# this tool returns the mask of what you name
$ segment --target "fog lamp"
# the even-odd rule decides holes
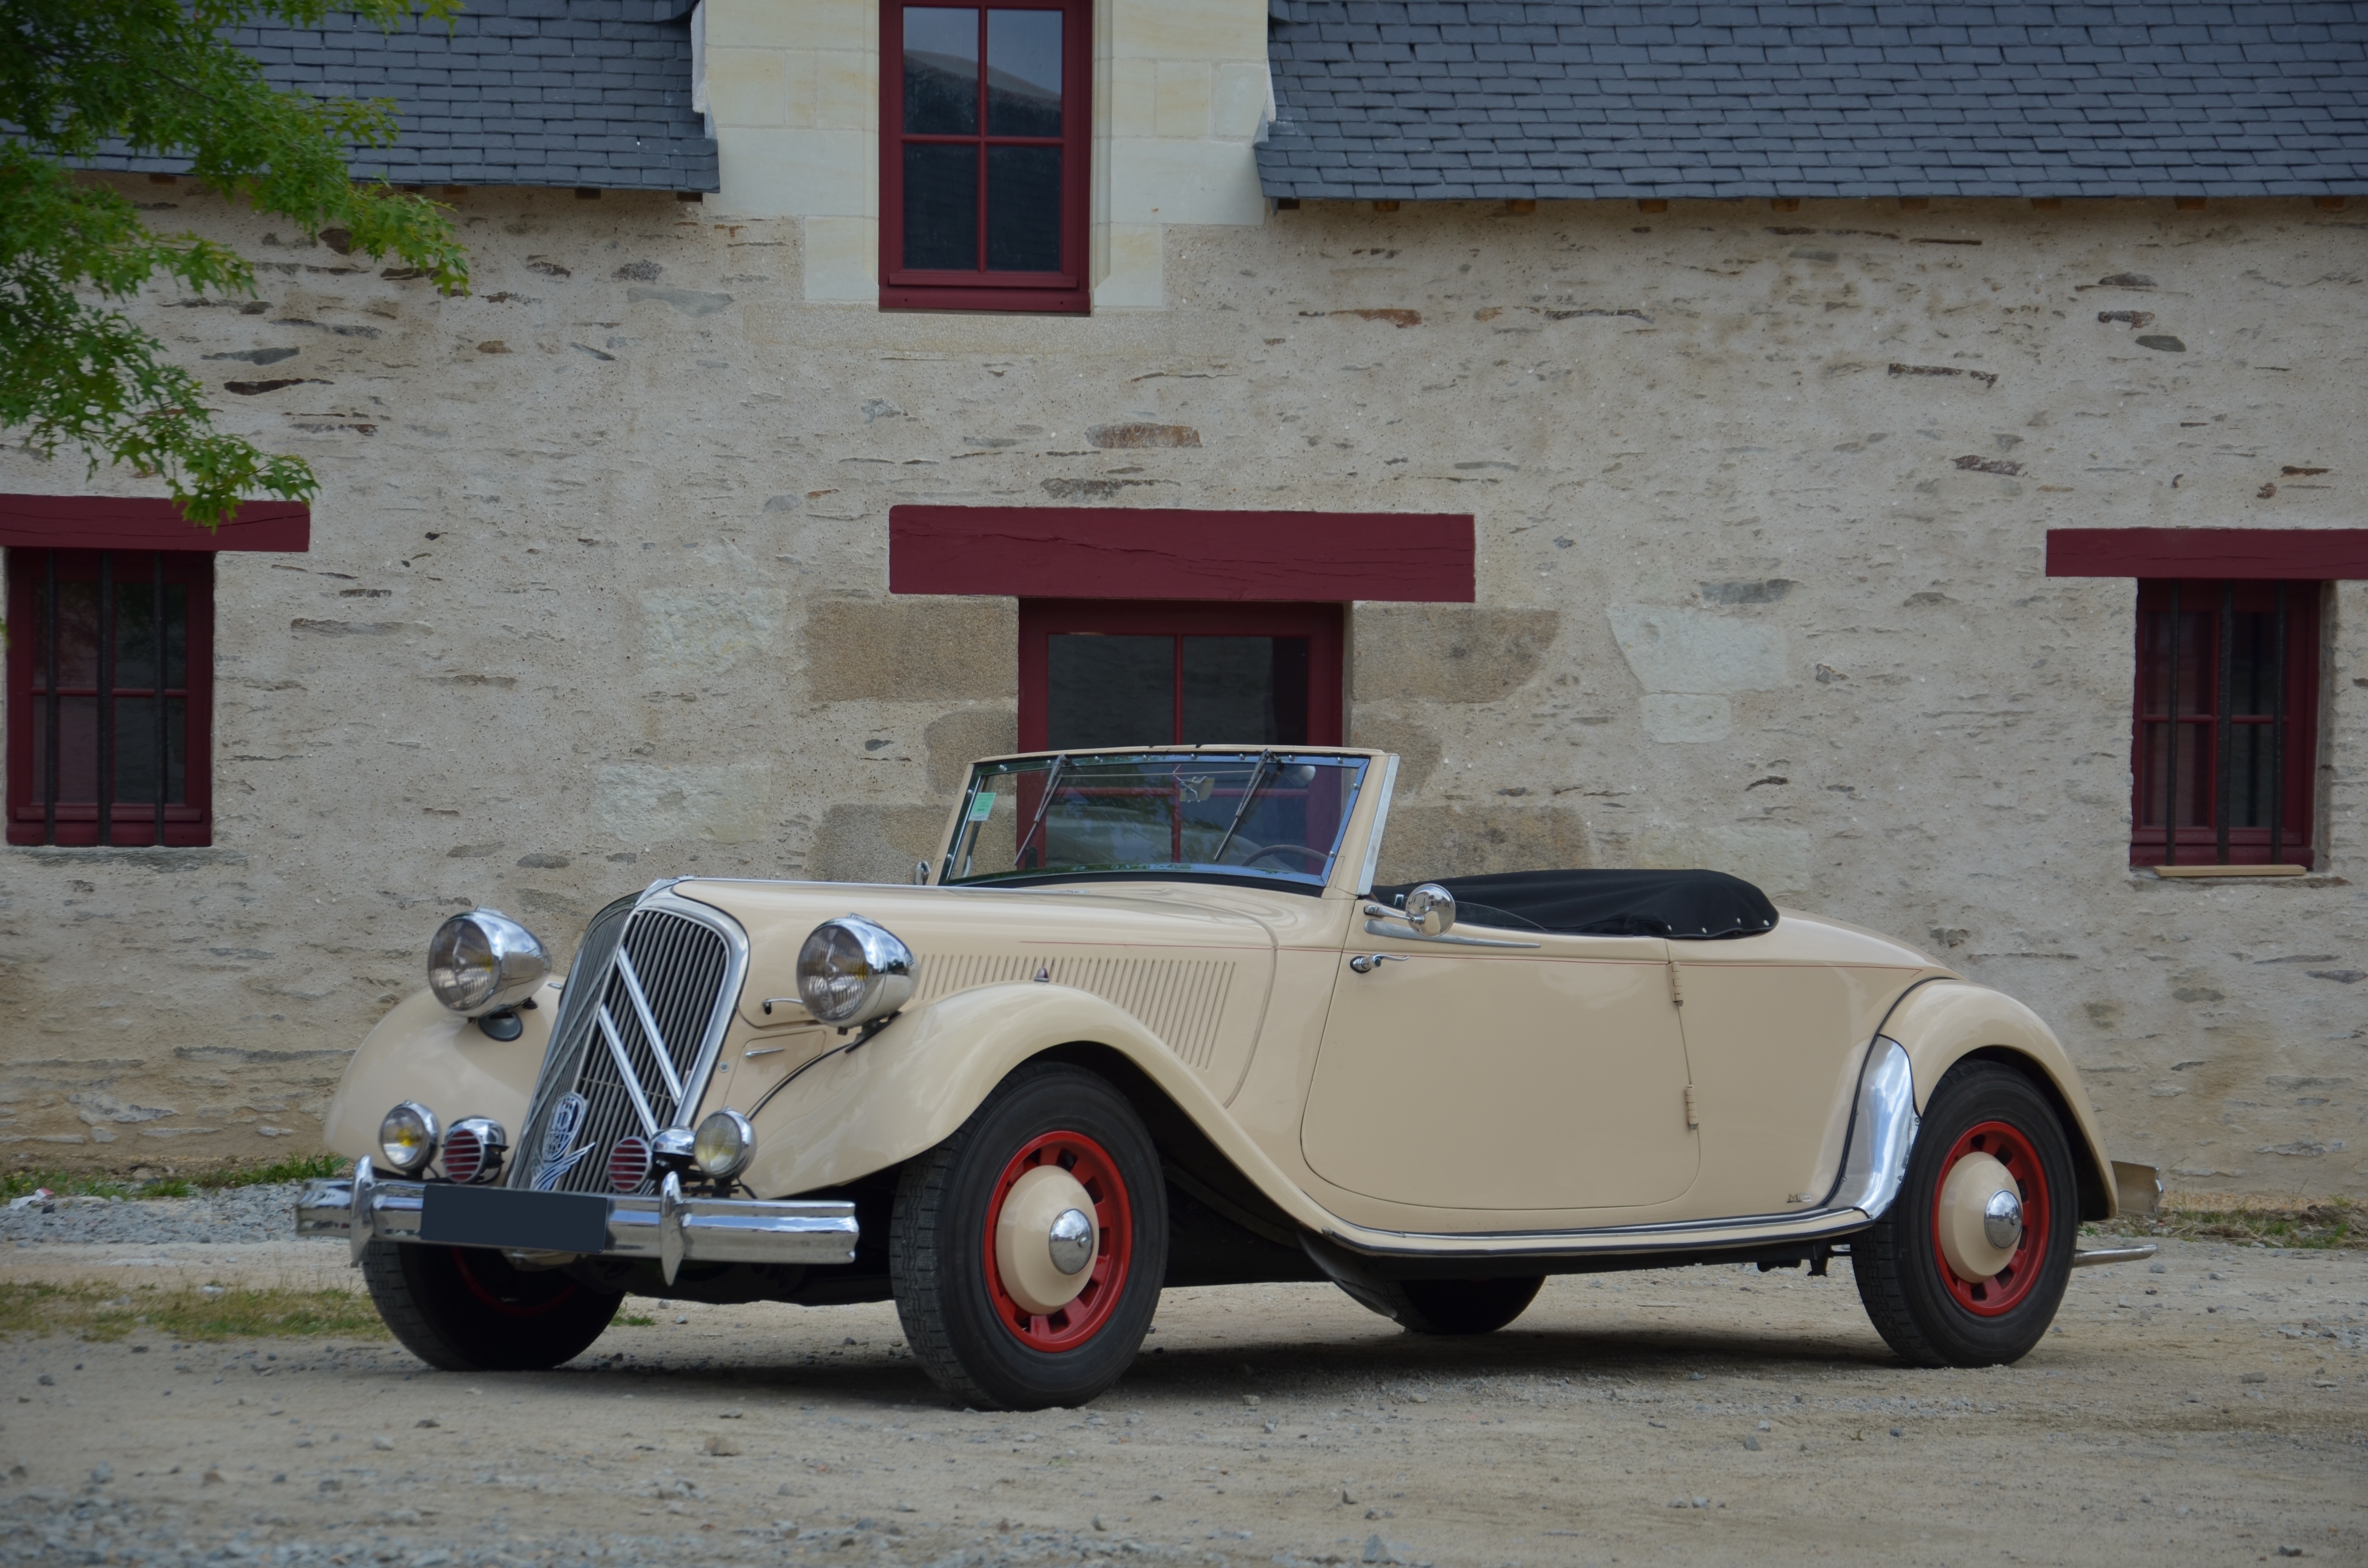
[[[433,1112],[416,1102],[407,1100],[397,1104],[385,1114],[380,1131],[381,1151],[390,1168],[406,1177],[416,1176],[427,1167],[437,1153],[438,1142],[438,1125]]]
[[[491,1182],[500,1172],[507,1149],[506,1131],[496,1122],[485,1118],[472,1118],[456,1122],[444,1136],[442,1164],[445,1176],[457,1184]]]
[[[712,1113],[698,1126],[693,1149],[693,1163],[701,1173],[712,1179],[723,1180],[737,1175],[747,1164],[755,1148],[753,1128],[747,1118],[735,1110],[723,1109]]]

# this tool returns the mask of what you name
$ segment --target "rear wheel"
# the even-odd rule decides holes
[[[430,1366],[451,1371],[546,1369],[572,1359],[593,1343],[615,1316],[622,1297],[591,1290],[564,1272],[518,1270],[499,1251],[402,1244],[381,1239],[369,1243],[363,1256],[363,1277],[375,1305],[398,1341]]]
[[[2068,1280],[2077,1224],[2076,1192],[2069,1145],[2054,1105],[2021,1074],[1997,1063],[1974,1062],[1952,1071],[1936,1089],[1923,1120],[1900,1192],[1881,1221],[1851,1242],[1853,1272],[1873,1324],[1896,1352],[1916,1365],[1976,1367],[2015,1362],[2035,1346],[2055,1317]]]
[[[890,1273],[901,1322],[917,1360],[948,1392],[976,1406],[1026,1409],[1083,1404],[1110,1388],[1131,1364],[1149,1326],[1165,1273],[1167,1230],[1165,1188],[1156,1148],[1131,1105],[1108,1081],[1076,1067],[1038,1063],[1015,1071],[950,1139],[908,1165],[900,1181],[890,1233]]]
[[[1510,1324],[1526,1310],[1542,1289],[1543,1276],[1485,1279],[1414,1280],[1360,1287],[1374,1298],[1352,1291],[1352,1298],[1400,1324],[1411,1333],[1436,1335],[1469,1335],[1491,1333]]]

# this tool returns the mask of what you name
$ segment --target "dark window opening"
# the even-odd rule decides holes
[[[1083,312],[1088,308],[1085,280],[1087,107],[1090,102],[1089,8],[1079,0],[1040,0],[984,7],[905,5],[891,2],[882,12],[883,55],[898,65],[882,73],[882,306],[892,308]]]
[[[10,551],[7,758],[8,843],[23,845],[202,845],[211,842],[209,755],[212,557],[210,553],[28,549]]]
[[[2313,863],[2320,585],[2314,582],[2173,580],[2139,583],[2137,679],[2133,764],[2135,789],[2131,859],[2135,865]]]
[[[1334,605],[1211,605],[1181,602],[1108,603],[1029,600],[1021,608],[1021,745],[1029,750],[1182,744],[1240,746],[1341,744],[1341,607]]]

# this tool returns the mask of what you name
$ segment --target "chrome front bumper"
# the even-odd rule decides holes
[[[657,1261],[668,1284],[685,1261],[843,1266],[853,1261],[860,1233],[853,1204],[846,1201],[738,1199],[683,1195],[677,1176],[668,1175],[658,1195],[609,1197],[606,1243],[597,1256]],[[350,1176],[309,1181],[296,1206],[296,1230],[299,1236],[345,1238],[356,1265],[373,1238],[418,1244],[426,1182],[379,1177],[366,1158]]]

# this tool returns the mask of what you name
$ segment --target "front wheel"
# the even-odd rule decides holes
[[[1853,1271],[1862,1301],[1877,1331],[1897,1354],[1918,1367],[1977,1367],[2015,1362],[2035,1346],[2055,1315],[2068,1280],[2078,1220],[2070,1149],[2055,1107],[2021,1074],[1996,1063],[1974,1062],[1952,1071],[1936,1089],[1922,1122],[1901,1189],[1881,1221],[1851,1242]]]
[[[900,1181],[890,1233],[890,1272],[900,1319],[916,1360],[951,1395],[980,1407],[1028,1409],[1084,1404],[1110,1388],[1131,1364],[1149,1326],[1165,1273],[1167,1229],[1164,1182],[1156,1148],[1131,1104],[1107,1081],[1081,1068],[1031,1063],[1008,1077],[951,1138],[908,1165]]]
[[[402,1345],[433,1367],[449,1371],[541,1370],[564,1364],[590,1346],[609,1325],[623,1298],[589,1290],[564,1272],[518,1270],[499,1251],[397,1243],[378,1238],[367,1244],[362,1262],[365,1283],[383,1321]]]

